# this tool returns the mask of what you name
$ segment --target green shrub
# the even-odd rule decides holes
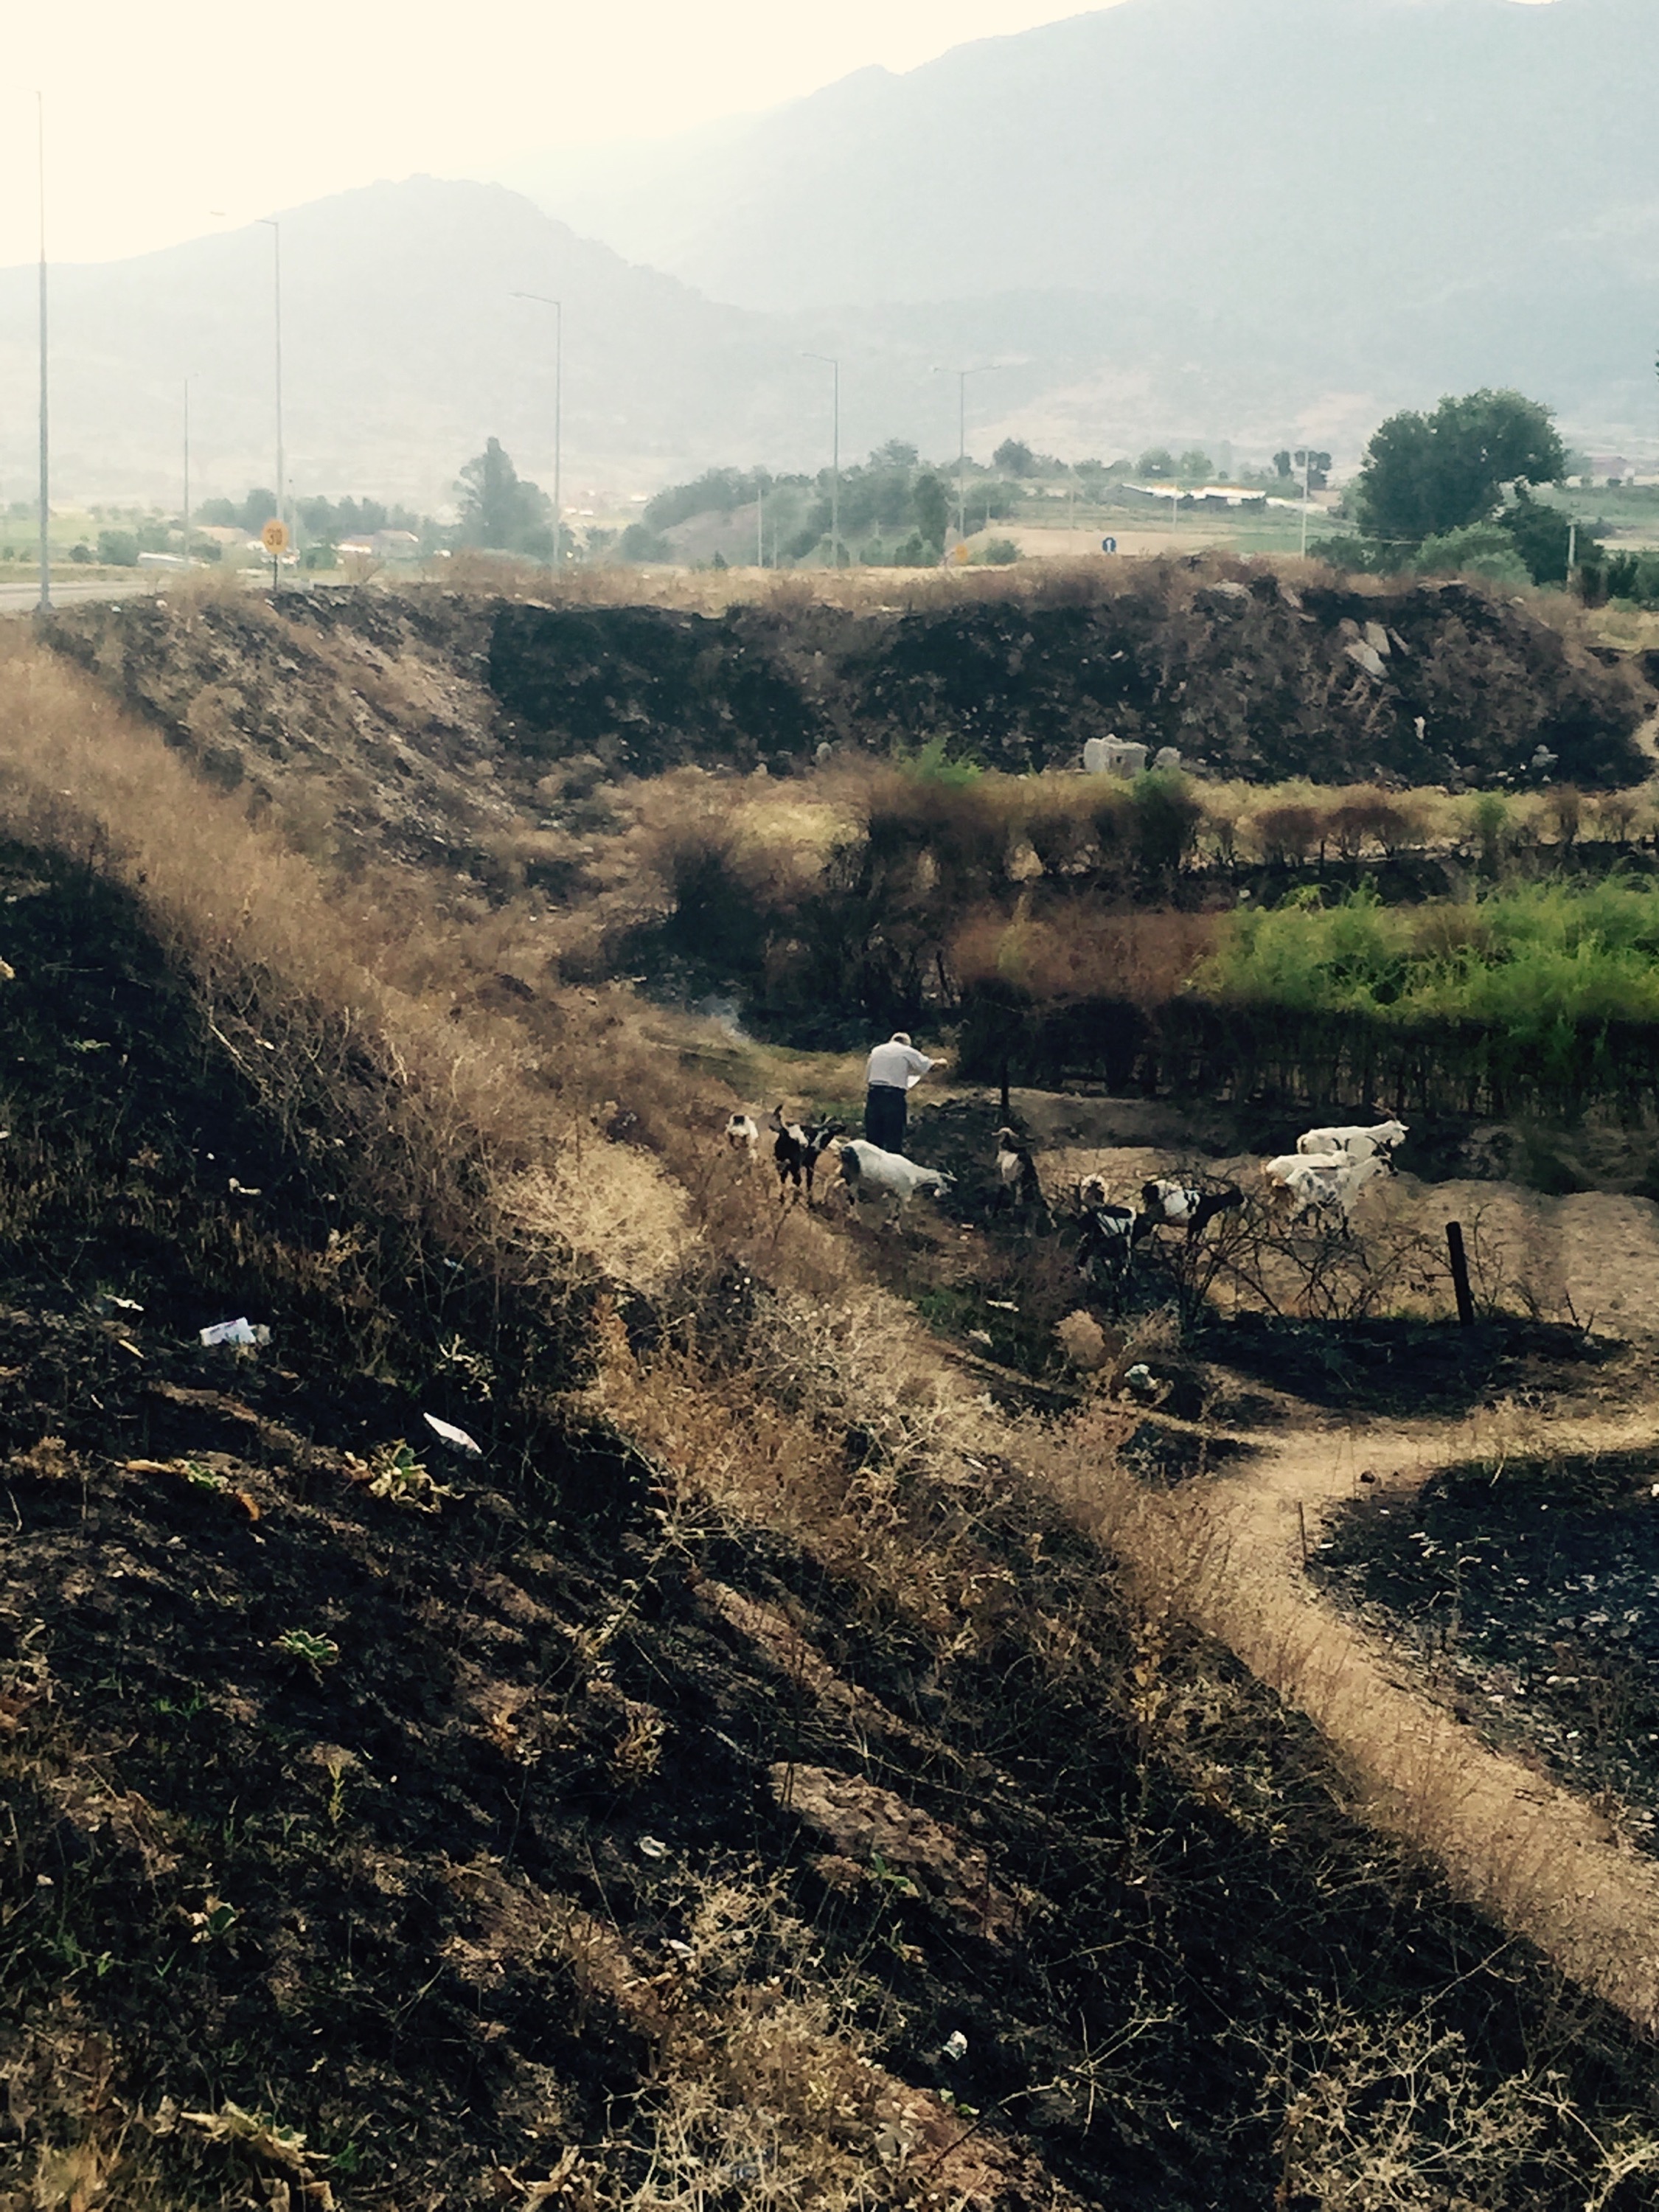
[[[1507,586],[1524,587],[1534,580],[1511,533],[1498,523],[1480,523],[1425,540],[1414,562],[1419,573],[1427,575],[1475,574]]]

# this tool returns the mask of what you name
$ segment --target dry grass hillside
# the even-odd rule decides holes
[[[980,1358],[945,1309],[969,1295],[1036,1310],[1073,1287],[1052,1249],[964,1209],[888,1229],[779,1200],[718,1130],[762,1066],[707,1025],[650,1010],[580,927],[586,881],[620,927],[648,817],[599,761],[524,759],[458,654],[470,611],[456,601],[438,645],[380,605],[336,622],[187,605],[77,634],[83,667],[15,628],[0,643],[1,1127],[0,1538],[0,2068],[8,2083],[0,2191],[14,2207],[1048,2205],[1633,2208],[1653,2202],[1659,2139],[1647,2030],[1591,1972],[1562,1972],[1546,1915],[1507,1924],[1504,1869],[1443,1863],[1433,1826],[1391,1813],[1367,1771],[1206,1626],[1226,1543],[1203,1488],[1144,1478],[1145,1420],[1103,1382],[1025,1370],[1017,1329]],[[202,1328],[245,1315],[270,1342],[204,1347]],[[428,1414],[470,1435],[477,1457],[448,1449]]]

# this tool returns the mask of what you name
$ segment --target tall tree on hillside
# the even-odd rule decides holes
[[[511,459],[496,438],[489,437],[484,452],[462,468],[456,488],[461,507],[461,543],[488,549],[544,556],[552,552],[551,502],[535,483],[520,479]]]
[[[936,556],[942,552],[948,523],[950,502],[948,489],[939,476],[930,471],[918,477],[912,489],[912,508],[920,538]]]
[[[1495,514],[1505,484],[1532,485],[1559,481],[1565,473],[1566,453],[1547,408],[1512,391],[1484,390],[1457,398],[1445,398],[1431,416],[1405,412],[1384,421],[1370,441],[1356,484],[1356,502],[1362,529],[1371,538],[1413,544],[1470,526]]]

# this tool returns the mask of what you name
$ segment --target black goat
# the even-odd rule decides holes
[[[1141,1187],[1143,1235],[1161,1225],[1184,1227],[1188,1243],[1196,1239],[1211,1220],[1244,1204],[1243,1192],[1231,1183],[1207,1191],[1167,1177],[1148,1182]]]
[[[786,1195],[792,1184],[798,1195],[804,1187],[809,1208],[812,1201],[816,1170],[822,1155],[846,1126],[840,1121],[806,1125],[786,1120],[781,1103],[769,1116],[767,1126],[776,1133],[773,1154],[780,1180],[780,1197]]]
[[[1136,1245],[1140,1242],[1144,1216],[1137,1216],[1128,1206],[1102,1201],[1082,1210],[1078,1247],[1078,1270],[1086,1281],[1099,1283],[1103,1278],[1116,1283],[1127,1276]]]

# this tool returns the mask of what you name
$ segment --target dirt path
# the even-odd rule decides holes
[[[1467,1420],[1371,1425],[1336,1423],[1286,1438],[1219,1486],[1198,1611],[1255,1674],[1316,1723],[1350,1763],[1374,1819],[1438,1856],[1457,1889],[1646,2028],[1659,2027],[1659,1863],[1632,1851],[1591,1806],[1516,1759],[1491,1749],[1407,1678],[1396,1655],[1317,1600],[1301,1572],[1302,1523],[1314,1541],[1326,1510],[1352,1496],[1361,1471],[1413,1481],[1492,1445],[1492,1417],[1480,1414]],[[1659,1423],[1651,1415],[1551,1421],[1549,1441],[1574,1450],[1659,1448]]]

